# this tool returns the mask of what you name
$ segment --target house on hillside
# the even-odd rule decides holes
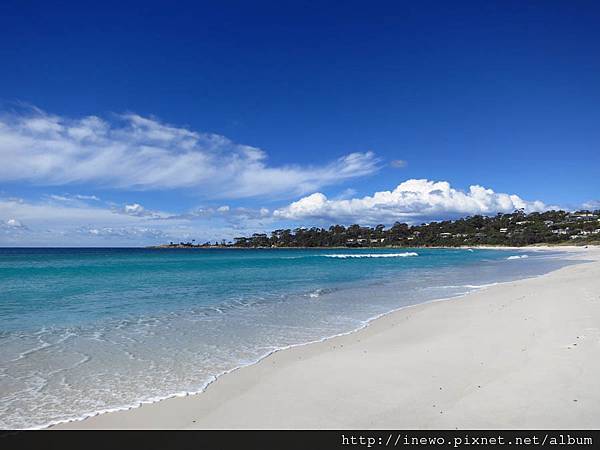
[[[596,214],[589,212],[575,212],[569,214],[571,217],[577,220],[587,220],[596,218]]]

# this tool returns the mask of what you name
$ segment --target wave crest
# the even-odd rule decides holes
[[[507,257],[507,260],[514,260],[528,258],[528,255],[514,255]]]
[[[329,258],[338,258],[342,259],[351,258],[384,258],[403,257],[420,256],[415,252],[406,252],[402,253],[380,253],[358,254],[333,254],[321,255]]]

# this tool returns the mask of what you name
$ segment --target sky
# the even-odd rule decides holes
[[[0,246],[136,246],[183,240],[212,241],[276,229],[336,224],[389,225],[396,221],[414,223],[515,210],[600,208],[600,5],[596,2],[533,1],[463,2],[459,1],[291,2],[40,2],[5,0],[0,5]]]

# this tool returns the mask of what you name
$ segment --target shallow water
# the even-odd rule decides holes
[[[175,395],[199,391],[221,373],[255,361],[277,349],[308,342],[357,329],[372,318],[400,307],[460,295],[495,283],[539,275],[570,263],[553,252],[500,250],[432,249],[347,250],[341,249],[204,250],[96,249],[0,249],[0,428],[22,428],[41,427],[99,412],[122,408]]]

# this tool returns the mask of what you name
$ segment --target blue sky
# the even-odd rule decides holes
[[[0,245],[139,245],[181,239],[211,240],[286,226],[324,226],[334,223],[391,223],[396,220],[414,222],[479,213],[490,214],[522,207],[532,211],[557,206],[568,208],[599,205],[600,197],[600,7],[594,2],[211,2],[127,2],[42,2],[8,1],[0,5],[0,215]]]

